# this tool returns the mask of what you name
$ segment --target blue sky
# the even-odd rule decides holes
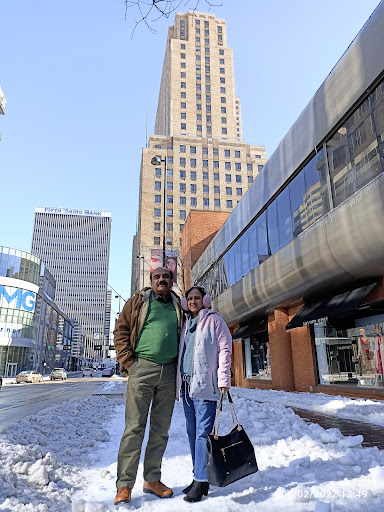
[[[157,32],[153,34],[142,24],[131,37],[138,13],[134,8],[128,9],[126,21],[123,0],[69,0],[62,2],[47,0],[1,0],[0,61],[0,84],[8,102],[6,116],[0,116],[0,156],[1,200],[0,245],[30,251],[35,205],[105,210],[112,211],[112,228],[109,281],[113,288],[126,298],[130,295],[130,282],[132,238],[136,230],[141,149],[145,144],[147,118],[149,135],[153,132],[168,26],[173,23],[173,17],[152,23]],[[213,8],[211,12],[227,21],[227,42],[234,50],[236,93],[241,96],[244,142],[266,145],[267,157],[271,154],[378,4],[378,0],[324,0],[320,3],[306,0],[222,0],[222,6]],[[177,11],[185,12],[196,0],[182,2]],[[200,0],[199,11],[207,11],[207,4]]]

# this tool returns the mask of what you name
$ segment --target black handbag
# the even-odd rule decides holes
[[[208,481],[212,486],[224,487],[240,479],[258,471],[258,469],[253,446],[244,429],[238,422],[231,395],[227,392],[232,418],[233,428],[230,433],[224,436],[218,436],[223,403],[224,393],[221,394],[217,409],[214,423],[212,431],[207,438],[207,467]]]

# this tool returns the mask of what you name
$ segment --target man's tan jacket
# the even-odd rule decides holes
[[[135,293],[126,303],[116,323],[114,331],[114,344],[116,351],[116,357],[123,370],[128,370],[134,359],[134,353],[137,342],[147,316],[152,288],[145,288],[140,291]],[[171,297],[177,314],[178,322],[178,339],[180,337],[183,321],[183,312],[181,307],[180,300],[175,293],[171,290]]]

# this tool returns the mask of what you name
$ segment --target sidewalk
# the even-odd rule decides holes
[[[342,434],[346,436],[352,436],[361,435],[365,438],[361,446],[369,447],[373,447],[375,446],[381,450],[384,450],[384,431],[383,427],[359,421],[343,419],[330,415],[315,412],[290,406],[288,406],[299,416],[308,423],[316,423],[326,429],[335,428],[339,429]]]

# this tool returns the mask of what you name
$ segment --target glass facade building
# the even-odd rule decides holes
[[[64,367],[70,370],[77,369],[78,361],[72,354],[73,322],[60,309],[54,302],[55,292],[55,281],[43,262],[37,257],[29,253],[6,247],[0,246],[0,374],[6,377],[13,377],[21,371],[32,369],[43,373],[57,366]]]

